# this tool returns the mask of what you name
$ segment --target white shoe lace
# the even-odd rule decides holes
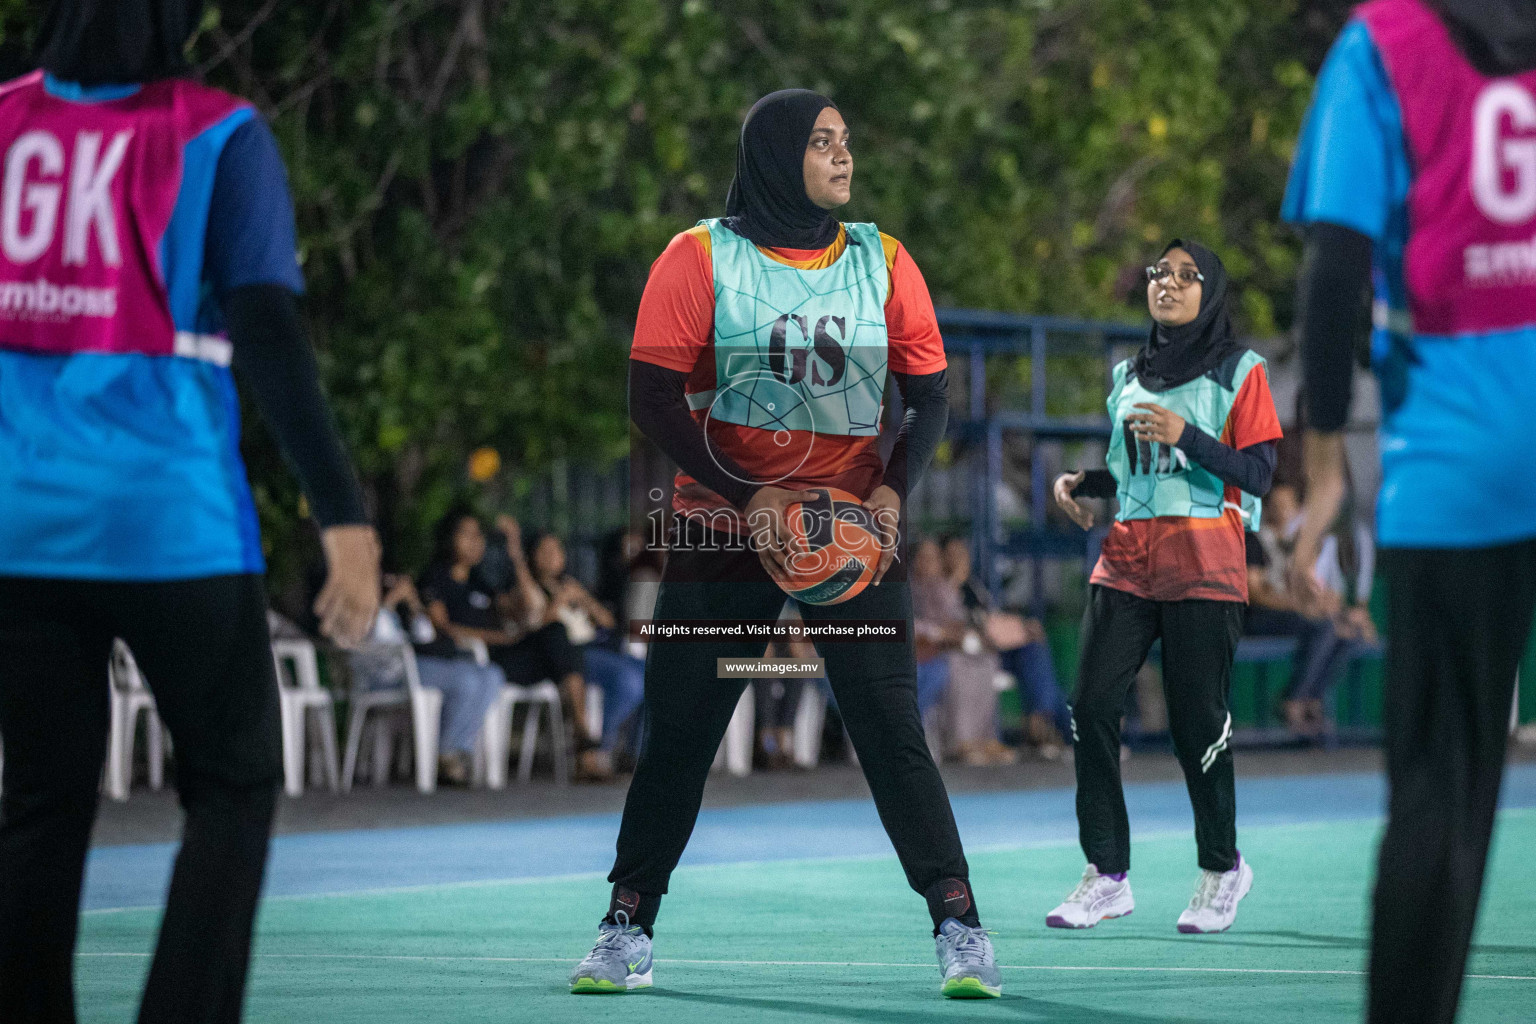
[[[1225,903],[1221,900],[1224,877],[1222,873],[1207,870],[1203,870],[1188,910],[1196,913],[1208,909],[1218,909],[1218,903]]]
[[[1066,903],[1083,902],[1097,887],[1104,876],[1099,873],[1091,866],[1085,870],[1083,877],[1075,888],[1066,899]]]

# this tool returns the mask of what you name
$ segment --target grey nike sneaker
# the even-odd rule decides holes
[[[571,977],[571,992],[575,994],[603,994],[620,993],[652,986],[652,941],[639,926],[629,925],[627,914],[620,910],[616,915],[619,923],[600,922],[599,937],[593,949],[574,971]]]
[[[1001,975],[996,965],[992,946],[985,929],[968,927],[954,918],[948,918],[942,924],[935,940],[937,955],[943,975],[941,994],[949,998],[994,998],[1001,996]]]

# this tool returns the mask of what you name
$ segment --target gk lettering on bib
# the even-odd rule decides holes
[[[1486,78],[1464,58],[1435,14],[1419,0],[1377,0],[1359,9],[1399,101],[1414,175],[1407,202],[1411,233],[1403,258],[1410,323],[1401,324],[1401,333],[1444,335],[1489,331],[1536,323],[1536,71],[1507,78]]]
[[[186,144],[217,124],[233,127],[254,114],[246,104],[220,92],[180,79],[154,83],[113,104],[77,104],[49,93],[39,71],[9,84],[0,98],[0,347],[41,353],[110,352],[189,356],[227,363],[229,351],[220,339],[177,328],[169,294],[178,283],[182,292],[195,292],[198,283],[166,281],[167,264],[196,268],[199,260],[168,259],[169,250],[189,236],[201,245],[201,231],[183,233],[172,230],[181,203],[186,215],[206,214],[206,196],[188,196],[180,174]]]

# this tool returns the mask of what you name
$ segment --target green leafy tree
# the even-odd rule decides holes
[[[336,411],[399,564],[422,556],[427,523],[467,489],[466,456],[482,445],[502,453],[502,475],[478,488],[486,502],[515,506],[523,482],[556,461],[608,465],[628,449],[623,377],[628,339],[649,265],[674,233],[722,210],[742,114],[761,93],[802,85],[834,96],[854,129],[856,198],[845,217],[874,220],[909,246],[939,304],[1134,319],[1139,270],[1165,238],[1188,232],[1221,250],[1241,288],[1242,329],[1266,335],[1285,329],[1299,242],[1276,222],[1284,178],[1317,63],[1348,9],[1341,3],[1114,0],[1017,0],[999,5],[940,0],[749,0],[725,5],[693,0],[229,0],[211,3],[191,53],[206,79],[252,99],[272,123],[288,161],[309,291],[306,309]],[[246,444],[275,574],[294,573],[303,529],[299,496],[260,428],[252,424]],[[21,0],[0,0],[7,49],[20,52],[30,23]]]

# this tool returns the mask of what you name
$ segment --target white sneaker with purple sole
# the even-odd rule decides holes
[[[1047,926],[1055,928],[1078,929],[1092,928],[1102,920],[1127,916],[1134,911],[1134,901],[1128,879],[1123,873],[1118,877],[1100,874],[1095,865],[1089,863],[1081,880],[1065,901],[1052,910],[1046,919]]]
[[[1248,862],[1239,853],[1237,866],[1226,872],[1203,870],[1190,904],[1178,919],[1177,928],[1181,934],[1203,934],[1225,932],[1234,924],[1238,904],[1250,891],[1253,881],[1253,872]]]

